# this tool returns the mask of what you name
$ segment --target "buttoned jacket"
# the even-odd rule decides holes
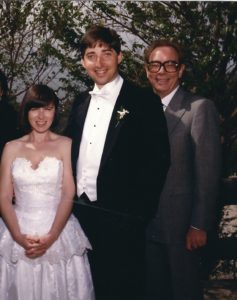
[[[133,216],[140,217],[146,219],[155,214],[160,194],[162,189],[169,165],[169,146],[166,122],[159,97],[155,96],[151,90],[139,88],[125,80],[123,84],[115,105],[109,125],[97,179],[97,194],[98,198],[96,202],[97,206],[121,212]],[[84,124],[91,97],[87,90],[78,96],[74,102],[66,131],[66,134],[72,138],[72,161],[74,176],[76,179],[76,168]],[[125,114],[123,118],[119,118],[119,111],[126,109],[129,113]]]
[[[151,239],[167,243],[180,242],[185,242],[185,238],[188,230],[191,226],[208,231],[213,227],[216,215],[216,207],[220,181],[221,153],[219,126],[219,117],[212,101],[185,91],[181,86],[175,94],[167,107],[165,111],[169,135],[171,154],[171,164],[161,196],[159,205],[156,216],[149,228],[148,237]]]

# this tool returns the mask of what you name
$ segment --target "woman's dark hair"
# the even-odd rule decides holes
[[[2,99],[2,101],[7,101],[8,99],[7,95],[8,91],[8,84],[6,76],[3,72],[3,71],[0,70],[0,89],[2,93],[1,97]]]
[[[80,45],[81,57],[83,58],[85,54],[86,49],[90,47],[91,48],[95,47],[98,42],[102,44],[106,44],[107,45],[111,48],[115,50],[118,55],[121,51],[121,43],[120,36],[112,29],[97,25],[94,25],[88,29],[82,38]]]
[[[52,89],[46,85],[40,84],[36,85],[34,85],[29,88],[25,94],[20,107],[20,113],[19,118],[21,130],[25,133],[29,133],[31,130],[31,126],[28,119],[28,114],[31,108],[38,108],[47,106],[51,104],[55,105],[55,115],[53,123],[51,127],[55,126],[57,121],[57,111],[59,103],[59,99],[58,98]]]

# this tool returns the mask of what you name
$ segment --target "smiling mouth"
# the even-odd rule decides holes
[[[168,83],[168,79],[156,79],[157,82],[161,84],[165,84]]]
[[[47,123],[48,122],[36,122],[37,126],[45,126]]]
[[[95,73],[98,75],[104,75],[106,72],[106,70],[95,70]]]

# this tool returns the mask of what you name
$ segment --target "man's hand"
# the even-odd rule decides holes
[[[186,248],[191,251],[192,250],[196,249],[205,245],[207,241],[207,235],[206,231],[200,229],[190,228],[186,236]]]

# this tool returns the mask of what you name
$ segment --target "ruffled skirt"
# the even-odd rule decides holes
[[[47,251],[43,256],[35,259],[30,259],[25,256],[23,248],[13,240],[8,230],[0,218],[0,299],[5,300],[95,300],[94,291],[87,254],[87,249],[91,247],[76,218],[72,215],[66,225],[58,239]],[[26,234],[33,234],[34,226],[29,227],[24,216],[17,212],[18,219],[21,229],[25,227]],[[45,226],[40,226],[41,229]],[[42,233],[38,232],[39,236]]]

